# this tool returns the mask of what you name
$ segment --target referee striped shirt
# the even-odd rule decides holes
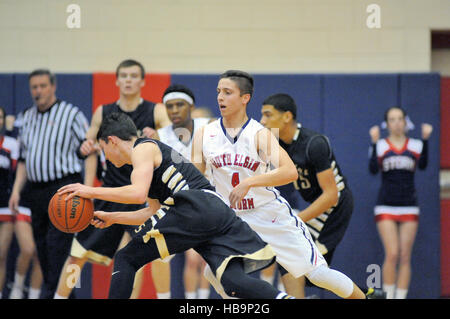
[[[88,122],[85,116],[79,108],[67,102],[58,99],[49,109],[44,112],[40,112],[36,106],[31,107],[25,110],[20,119],[19,139],[21,144],[20,156],[20,160],[25,161],[26,171],[28,180],[35,182],[48,182],[60,179],[69,175],[82,172],[82,161],[77,157],[76,152],[84,139],[88,126]]]

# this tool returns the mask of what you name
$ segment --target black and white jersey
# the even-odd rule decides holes
[[[21,123],[19,131],[20,151],[20,160],[25,161],[27,177],[31,182],[47,182],[56,180],[72,174],[81,173],[83,168],[82,161],[77,157],[76,153],[85,136],[88,126],[88,122],[82,111],[77,107],[68,102],[64,101],[58,99],[50,108],[41,113],[36,106],[26,109],[21,117]]]
[[[346,179],[341,170],[336,160],[327,137],[321,134],[303,127],[299,124],[291,144],[287,144],[280,140],[280,144],[286,151],[296,166],[298,173],[298,179],[293,183],[295,187],[299,192],[304,200],[310,203],[316,200],[322,194],[322,190],[319,184],[316,174],[321,172],[327,169],[332,168],[336,183],[339,193],[347,187]]]
[[[190,162],[185,161],[173,160],[172,157],[175,151],[167,145],[157,140],[146,138],[138,138],[135,143],[134,147],[142,143],[152,142],[158,146],[162,154],[162,160],[160,166],[154,169],[153,176],[148,196],[150,198],[159,200],[160,203],[166,205],[173,205],[173,195],[181,190],[198,189],[202,189],[214,191],[215,189],[197,168]],[[182,155],[178,153],[178,160]]]
[[[126,114],[132,119],[138,130],[138,136],[140,136],[144,127],[149,127],[155,130],[154,111],[155,103],[142,99],[141,102],[135,110],[131,112],[126,112],[122,110],[117,102],[103,106],[102,111],[102,116],[103,120],[108,114],[115,112],[120,112]],[[104,186],[120,186],[129,185],[131,182],[130,177],[132,170],[131,165],[125,165],[119,168],[115,167],[110,161],[106,160],[106,171],[102,179]]]
[[[334,250],[343,237],[349,223],[353,210],[353,197],[346,180],[335,158],[329,141],[327,137],[312,130],[302,127],[298,122],[297,127],[292,143],[288,145],[280,140],[280,145],[285,149],[297,168],[298,174],[298,179],[293,184],[305,201],[311,203],[315,201],[323,192],[317,178],[317,174],[331,168],[333,172],[338,192],[339,199],[338,202],[320,215],[306,222],[309,230],[321,252],[325,255],[328,262],[331,262]]]

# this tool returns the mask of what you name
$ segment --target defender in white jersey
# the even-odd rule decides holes
[[[207,125],[195,135],[194,140],[192,161],[203,173],[207,162],[211,167],[213,180],[217,192],[223,196],[239,217],[248,223],[274,250],[279,264],[295,277],[306,276],[315,285],[330,290],[342,298],[365,298],[364,293],[345,275],[329,268],[310,235],[305,224],[295,215],[287,202],[273,187],[290,183],[297,179],[297,170],[288,155],[279,145],[273,134],[256,121],[248,118],[246,108],[253,92],[253,78],[245,72],[232,70],[221,74],[217,89],[217,98],[222,118]],[[205,275],[225,299],[226,297],[218,282],[206,268]],[[284,281],[290,274],[285,274],[282,279],[288,293],[295,296],[298,289],[289,285],[296,281]]]
[[[186,161],[190,161],[193,137],[195,133],[200,128],[209,123],[212,119],[203,117],[201,118],[192,118],[192,112],[195,108],[195,97],[192,91],[188,88],[180,84],[171,84],[165,91],[163,95],[163,103],[165,104],[168,116],[172,124],[157,130],[160,141],[168,145],[172,148],[172,160],[175,162]],[[185,258],[183,275],[185,299],[208,299],[210,292],[209,282],[202,275],[204,268],[206,264],[202,257],[193,249],[190,249],[185,252]],[[172,259],[174,254],[162,260],[167,263]]]
[[[192,134],[189,129],[184,127],[179,127],[177,128],[172,125],[167,126],[158,130],[157,131],[159,137],[162,142],[170,146],[177,152],[190,161],[191,156],[192,142],[192,137],[198,129],[202,127],[210,122],[210,118],[196,118],[192,119]]]
[[[234,137],[229,136],[223,124],[223,117],[206,126],[203,130],[203,144],[202,151],[207,163],[211,165],[211,172],[217,192],[221,194],[230,194],[240,181],[249,177],[260,175],[266,173],[270,170],[269,164],[260,157],[255,138],[260,130],[264,128],[260,123],[252,119],[248,119],[244,124],[238,134]],[[270,185],[269,187],[260,187],[250,188],[246,196],[232,206],[229,199],[226,195],[225,197],[226,202],[239,213],[254,209],[262,206],[280,197],[279,191]]]

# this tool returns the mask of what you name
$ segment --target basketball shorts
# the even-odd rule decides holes
[[[235,213],[248,224],[266,242],[271,246],[276,255],[276,261],[291,274],[295,277],[299,277],[310,272],[321,264],[327,264],[324,258],[313,241],[305,223],[296,216],[288,203],[283,197],[280,196],[275,199],[267,203],[252,210],[242,211]]]
[[[137,233],[130,244],[136,248],[136,258],[145,265],[149,247],[156,247],[158,257],[163,259],[170,255],[181,253],[193,248],[203,257],[219,280],[229,261],[234,258],[242,258],[244,262],[244,269],[248,273],[260,270],[272,264],[275,260],[274,252],[248,225],[235,215],[234,211],[225,204],[218,194],[212,191],[192,189],[178,192],[173,196],[174,204],[170,206],[162,206],[157,213],[138,228]]]
[[[348,227],[352,214],[354,206],[352,192],[347,188],[341,192],[338,205],[306,223],[311,234],[311,235],[320,251],[330,265],[333,254],[337,246],[343,238]]]
[[[81,258],[88,258],[89,262],[105,265],[109,265],[120,244],[125,231],[129,232],[132,236],[135,234],[134,230],[138,227],[136,226],[114,224],[109,227],[103,229],[95,228],[94,226],[90,225],[84,230],[76,234],[73,239],[70,254],[71,256]],[[94,209],[107,212],[124,211],[133,211],[141,209],[145,207],[145,204],[141,205],[116,203],[100,200],[94,200]]]

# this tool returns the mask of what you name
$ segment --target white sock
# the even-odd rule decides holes
[[[23,297],[23,287],[17,286],[19,285],[14,284],[10,292],[9,299],[22,299]]]
[[[39,299],[40,293],[41,290],[38,288],[34,288],[30,287],[28,295],[28,299]]]
[[[167,292],[165,293],[157,293],[157,299],[171,299],[171,292]]]
[[[276,299],[297,299],[295,298],[294,297],[287,294],[283,292],[280,292],[276,297]]]
[[[383,284],[383,289],[386,293],[386,299],[394,299],[395,295],[395,285],[391,285]]]
[[[14,278],[14,286],[18,288],[23,288],[24,283],[25,279],[25,277],[24,275],[20,275],[20,274],[16,272]]]
[[[68,297],[66,297],[62,296],[57,293],[54,294],[54,299],[68,299]]]
[[[408,293],[408,289],[405,289],[397,288],[395,294],[395,299],[406,299],[407,293]]]
[[[286,293],[282,292],[280,292],[276,297],[276,299],[285,299],[288,295]]]
[[[195,291],[191,292],[185,291],[185,299],[196,299],[196,293]]]
[[[208,288],[199,288],[197,292],[198,298],[199,299],[209,299],[210,291],[210,289]]]

